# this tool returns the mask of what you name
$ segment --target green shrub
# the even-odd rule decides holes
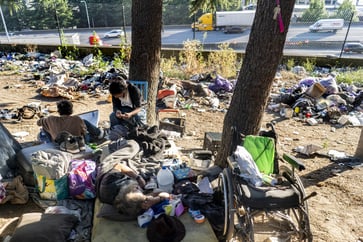
[[[314,69],[316,64],[316,59],[314,58],[307,58],[302,64],[306,71],[309,72],[313,72]]]
[[[355,71],[340,72],[336,77],[337,84],[338,83],[343,83],[359,85],[359,86],[363,85],[363,69],[359,69]]]
[[[184,72],[180,69],[175,57],[170,57],[172,58],[163,58],[161,59],[161,63],[160,65],[163,72],[164,76],[171,77],[175,77],[183,79],[186,79],[190,77],[186,76],[185,76]]]
[[[196,40],[188,41],[190,40],[183,42],[183,51],[181,52],[180,53],[179,57],[180,63],[179,63],[186,77],[187,76],[191,76],[197,73],[203,73],[205,70],[205,63],[203,57],[200,52],[202,49],[200,41]]]
[[[293,58],[289,58],[291,59],[288,59],[286,64],[287,70],[292,70],[292,69],[295,65],[295,60]]]
[[[226,78],[236,78],[237,68],[238,70],[237,53],[233,49],[229,47],[229,43],[223,43],[219,45],[218,44],[219,51],[215,51],[210,53],[208,57],[208,65],[207,69],[208,69],[212,72],[214,72]]]

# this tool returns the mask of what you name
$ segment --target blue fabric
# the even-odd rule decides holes
[[[151,208],[154,212],[154,215],[158,215],[162,213],[165,213],[165,211],[163,207],[165,205],[166,205],[170,204],[169,200],[165,200],[163,201],[162,201],[152,206]]]

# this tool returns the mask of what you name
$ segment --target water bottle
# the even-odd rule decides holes
[[[172,193],[174,181],[174,176],[171,170],[169,170],[166,166],[162,166],[162,169],[159,170],[157,174],[157,181],[159,189],[169,193]]]

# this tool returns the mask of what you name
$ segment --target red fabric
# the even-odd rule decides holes
[[[157,99],[159,100],[164,98],[168,96],[175,95],[176,95],[175,91],[170,89],[165,89],[163,90],[159,90],[158,92]]]

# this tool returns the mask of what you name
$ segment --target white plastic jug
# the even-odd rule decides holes
[[[159,189],[169,193],[172,193],[174,181],[174,177],[172,171],[167,168],[168,167],[163,166],[162,169],[159,170],[157,174],[157,181]]]

